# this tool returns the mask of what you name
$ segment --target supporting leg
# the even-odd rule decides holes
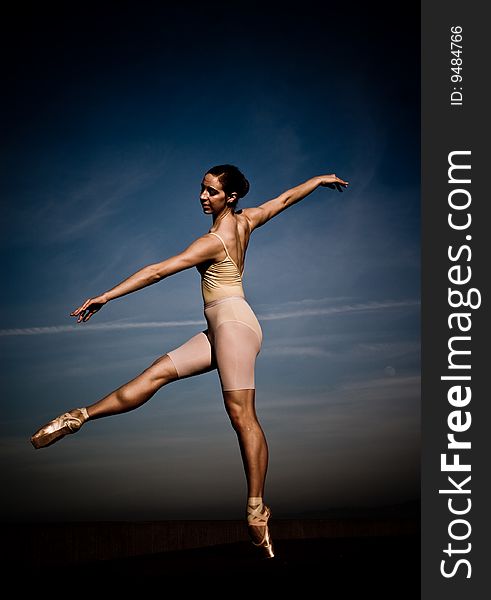
[[[268,527],[268,521],[270,514],[269,508],[263,504],[263,498],[268,461],[268,448],[265,436],[257,417],[255,410],[255,389],[243,389],[245,390],[223,391],[225,406],[233,427],[237,434],[247,482],[248,493],[247,514],[249,530],[253,543],[260,548],[265,558],[272,558],[274,554]]]
[[[249,497],[263,497],[268,461],[268,448],[265,436],[257,417],[255,410],[255,389],[246,389],[246,390],[223,391],[225,407],[237,436],[242,457],[247,483]]]

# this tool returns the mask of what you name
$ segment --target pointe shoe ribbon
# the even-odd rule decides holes
[[[249,504],[247,508],[247,516],[248,524],[254,526],[266,526],[269,519],[271,513],[269,508],[262,503],[255,507]]]
[[[271,515],[270,508],[263,503],[261,498],[253,498],[249,500],[247,508],[247,519],[249,527],[264,527],[264,531],[262,538],[259,542],[252,541],[253,545],[261,549],[266,559],[275,557],[271,538],[268,525],[268,521]]]

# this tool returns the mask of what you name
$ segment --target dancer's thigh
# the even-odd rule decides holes
[[[238,321],[227,321],[220,325],[214,333],[214,346],[222,390],[227,391],[251,389],[255,389],[255,363],[261,344],[257,333],[248,325]]]
[[[179,379],[208,372],[217,368],[215,357],[206,331],[202,331],[195,335],[179,347],[167,353],[173,364],[177,372]]]

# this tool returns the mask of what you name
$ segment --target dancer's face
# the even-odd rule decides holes
[[[228,201],[233,199],[226,194],[217,176],[207,173],[203,179],[201,185],[200,201],[205,214],[219,214],[226,206]]]

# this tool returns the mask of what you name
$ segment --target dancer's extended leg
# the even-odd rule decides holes
[[[160,388],[169,383],[178,379],[177,371],[168,355],[166,354],[157,359],[141,373],[136,377],[123,385],[93,404],[87,407],[89,418],[94,419],[124,413],[135,409],[147,402]]]
[[[200,374],[216,368],[212,355],[210,344],[205,331],[194,336],[178,348],[156,359],[152,364],[136,377],[110,393],[93,404],[83,408],[73,409],[48,423],[41,428],[31,437],[31,441],[35,448],[42,448],[50,445],[70,433],[75,433],[89,419],[95,419],[107,416],[119,414],[133,410],[145,403],[161,388],[168,383],[180,378]]]

